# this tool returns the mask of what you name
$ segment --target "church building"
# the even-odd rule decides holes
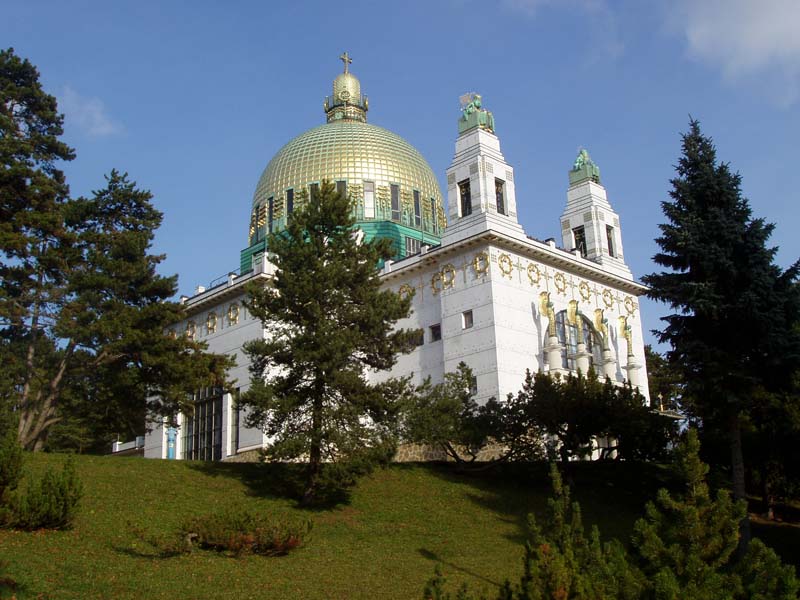
[[[200,286],[191,298],[183,297],[187,318],[175,326],[176,333],[207,341],[210,352],[236,355],[237,367],[229,374],[243,392],[249,385],[248,362],[241,345],[264,335],[264,327],[243,306],[245,284],[258,279],[268,286],[274,271],[266,253],[265,237],[283,228],[302,190],[313,200],[323,179],[335,182],[338,190],[349,197],[359,227],[367,239],[378,236],[392,239],[397,257],[381,266],[383,285],[401,294],[413,294],[412,313],[397,326],[423,330],[415,350],[399,357],[392,371],[368,374],[375,379],[412,374],[416,384],[429,376],[435,384],[464,361],[473,371],[472,391],[479,402],[519,391],[527,369],[561,373],[594,371],[620,384],[628,381],[648,397],[639,298],[647,289],[633,278],[624,258],[620,219],[609,202],[598,167],[583,149],[568,171],[567,199],[560,221],[560,237],[540,240],[527,234],[518,222],[514,170],[502,153],[493,118],[476,93],[463,96],[453,160],[447,171],[446,206],[433,170],[419,152],[397,134],[367,122],[369,103],[343,54],[344,72],[335,77],[332,93],[323,103],[327,121],[289,141],[268,163],[257,184],[249,220],[248,246],[241,251],[239,269],[206,289]],[[261,430],[246,428],[231,394],[214,388],[197,391],[195,413],[178,417],[178,428],[156,427],[145,436],[145,457],[224,461],[263,447],[267,441]]]

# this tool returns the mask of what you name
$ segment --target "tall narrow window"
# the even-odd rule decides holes
[[[441,340],[442,337],[441,332],[441,324],[435,324],[430,326],[430,334],[431,342],[435,342]]]
[[[573,229],[574,245],[574,249],[578,249],[583,257],[587,257],[587,251],[585,230],[584,226],[580,226]]]
[[[231,415],[230,438],[231,442],[230,446],[231,450],[231,455],[235,455],[237,453],[239,446],[239,433],[241,408],[238,402],[240,388],[237,388],[235,394],[231,395]]]
[[[345,198],[347,197],[347,185],[346,181],[342,180],[338,180],[340,181],[336,181],[336,190],[338,194]]]
[[[264,235],[264,230],[266,218],[266,209],[263,204],[259,204],[258,208],[257,219],[257,230],[256,239],[259,240],[263,239]]]
[[[375,186],[374,182],[370,182],[364,181],[364,217],[368,219],[375,219]]]
[[[287,216],[293,213],[293,209],[294,207],[293,203],[294,199],[294,193],[293,189],[288,189],[286,192],[286,210]]]
[[[313,183],[309,185],[310,194],[310,198],[313,203],[317,203],[319,196],[319,183]]]
[[[505,182],[499,179],[495,179],[496,207],[498,214],[506,215],[505,206]]]
[[[391,209],[392,215],[391,217],[393,221],[401,221],[400,200],[400,194],[399,185],[395,184],[390,184],[391,194]]]
[[[607,245],[609,256],[614,257],[616,256],[615,252],[614,237],[614,227],[607,225],[606,228],[607,241]]]
[[[472,211],[470,183],[470,179],[466,179],[458,184],[460,197],[461,215],[463,217],[470,215]]]
[[[222,456],[222,392],[220,388],[203,388],[194,394],[193,413],[184,415],[183,438],[184,458],[190,460],[220,460]]]
[[[274,197],[268,197],[267,220],[267,229],[270,234],[273,232],[274,202]]]
[[[414,222],[416,227],[421,227],[421,212],[420,193],[418,190],[414,190],[413,193],[414,215]]]
[[[430,198],[431,218],[431,230],[435,233],[439,232],[438,231],[437,219],[436,202],[435,198]]]

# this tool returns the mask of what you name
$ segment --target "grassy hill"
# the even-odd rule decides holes
[[[85,491],[75,528],[64,532],[0,532],[0,576],[17,582],[16,598],[125,598],[392,599],[420,598],[422,588],[438,562],[452,585],[466,580],[474,588],[494,589],[506,578],[516,579],[520,574],[526,515],[529,511],[543,517],[549,486],[544,465],[516,467],[477,476],[455,474],[448,465],[395,465],[361,481],[348,502],[327,510],[301,511],[290,498],[280,495],[281,466],[146,460],[139,458],[77,457],[77,466]],[[293,512],[311,517],[315,524],[308,543],[285,557],[229,557],[206,551],[166,558],[134,532],[156,535],[172,532],[188,517],[233,506]],[[574,496],[581,502],[587,522],[599,524],[603,536],[628,540],[633,522],[667,476],[658,466],[627,464],[578,464],[574,476]],[[786,555],[800,544],[800,529],[794,527],[756,529]],[[25,462],[33,472],[61,463],[65,457],[56,455],[28,455]],[[11,597],[11,591],[0,584],[0,598]]]

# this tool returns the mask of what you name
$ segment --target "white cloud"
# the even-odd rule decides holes
[[[737,83],[757,79],[766,92],[785,105],[797,100],[800,81],[800,2],[793,0],[682,0],[678,11],[673,13],[673,17],[685,36],[690,57],[720,69],[726,81]]]
[[[99,98],[82,96],[69,86],[65,86],[59,100],[59,108],[65,113],[65,126],[75,125],[88,135],[95,137],[103,137],[117,134],[123,131],[122,125],[110,117],[106,110],[104,103]]]

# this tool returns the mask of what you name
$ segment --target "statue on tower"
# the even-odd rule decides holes
[[[493,113],[482,108],[482,99],[479,94],[472,92],[461,96],[460,100],[462,115],[459,120],[458,124],[459,128],[459,134],[477,127],[485,130],[491,133],[495,132]]]
[[[581,148],[577,156],[569,173],[570,184],[578,183],[589,179],[595,183],[600,183],[600,171],[598,166],[594,163],[586,149]]]

